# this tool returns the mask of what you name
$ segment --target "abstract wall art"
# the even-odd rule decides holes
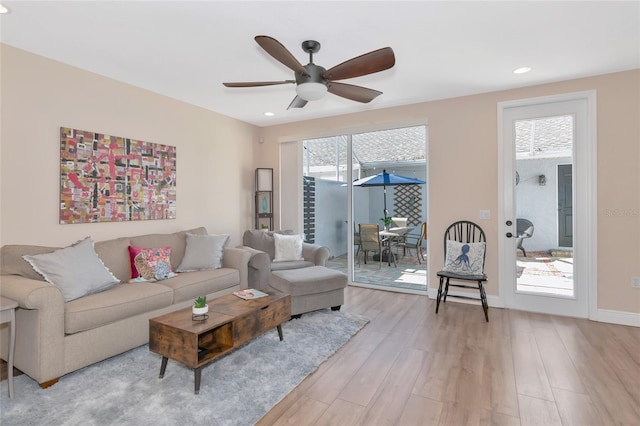
[[[59,220],[61,224],[111,222],[142,220],[176,219],[176,147],[158,144],[127,138],[62,127],[60,131],[60,209]]]

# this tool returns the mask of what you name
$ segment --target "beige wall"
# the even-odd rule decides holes
[[[437,101],[265,128],[261,131],[265,143],[258,148],[263,167],[274,167],[278,171],[278,145],[280,141],[343,133],[349,131],[429,121],[429,221],[431,266],[430,281],[433,287],[437,281],[433,270],[443,263],[443,254],[439,242],[446,226],[454,220],[467,218],[477,221],[479,209],[491,209],[491,220],[481,222],[488,236],[487,273],[490,278],[487,291],[491,295],[498,295],[498,261],[497,257],[498,225],[498,195],[497,102],[591,90],[597,91],[598,187],[597,279],[598,309],[635,313],[640,313],[640,291],[630,288],[630,277],[640,275],[640,70],[624,72],[519,89]],[[288,191],[284,182],[282,191]]]
[[[253,150],[257,143],[257,127],[215,113],[1,44],[1,195],[0,244],[12,243],[63,246],[89,235],[96,240],[155,232],[169,232],[205,225],[210,233],[230,233],[233,245],[240,244],[242,232],[252,225],[253,191],[254,180]],[[59,126],[134,138],[177,147],[177,219],[171,220],[143,221],[112,223],[59,225],[58,220],[59,184]]]
[[[279,170],[279,141],[424,122],[429,122],[429,141],[430,235],[438,241],[446,225],[455,219],[476,218],[480,209],[491,209],[493,219],[481,222],[489,238],[487,272],[490,277],[498,276],[497,241],[497,102],[589,90],[597,90],[598,180],[598,308],[640,314],[640,290],[630,289],[630,277],[640,275],[640,70],[526,88],[424,103],[260,129],[215,113],[0,44],[1,71],[0,190],[0,244],[67,245],[90,234],[96,240],[153,232],[167,232],[203,225],[211,232],[223,232],[232,234],[232,244],[239,244],[242,231],[252,226],[254,167],[274,167],[276,180]],[[177,146],[177,219],[142,222],[63,225],[58,224],[59,178],[59,126],[65,126]],[[437,243],[431,249],[432,265],[442,265],[442,253]],[[498,281],[491,278],[488,288],[489,294],[498,295]],[[464,189],[464,197],[450,197],[450,186]],[[277,215],[279,194],[277,189],[275,206]],[[459,173],[460,168],[466,170],[467,178]],[[258,137],[264,137],[264,144],[258,144]]]

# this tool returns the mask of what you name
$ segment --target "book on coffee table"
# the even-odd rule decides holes
[[[258,290],[254,289],[246,289],[242,290],[239,290],[234,292],[233,294],[243,299],[248,300],[268,296],[268,294]]]

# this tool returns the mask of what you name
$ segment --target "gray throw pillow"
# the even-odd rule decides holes
[[[229,234],[209,235],[199,235],[186,233],[186,246],[184,258],[176,270],[178,272],[184,272],[202,270],[218,269],[222,267],[222,263],[224,246],[229,238]]]
[[[35,271],[42,275],[46,281],[60,289],[66,302],[91,294],[105,290],[121,282],[109,271],[95,252],[93,241],[90,236],[70,246],[50,253],[31,255],[23,255],[24,259],[31,264]]]

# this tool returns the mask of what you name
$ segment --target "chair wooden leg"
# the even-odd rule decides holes
[[[489,322],[488,313],[488,304],[487,300],[486,295],[482,281],[478,282],[480,293],[481,301],[483,309],[486,322]]]
[[[444,293],[444,295],[443,302],[446,303],[446,299],[448,294],[450,278],[448,277],[447,276],[446,283]]]
[[[444,278],[440,276],[439,280],[439,284],[437,296],[436,313],[437,315],[438,313],[439,307],[443,290],[443,282]]]

